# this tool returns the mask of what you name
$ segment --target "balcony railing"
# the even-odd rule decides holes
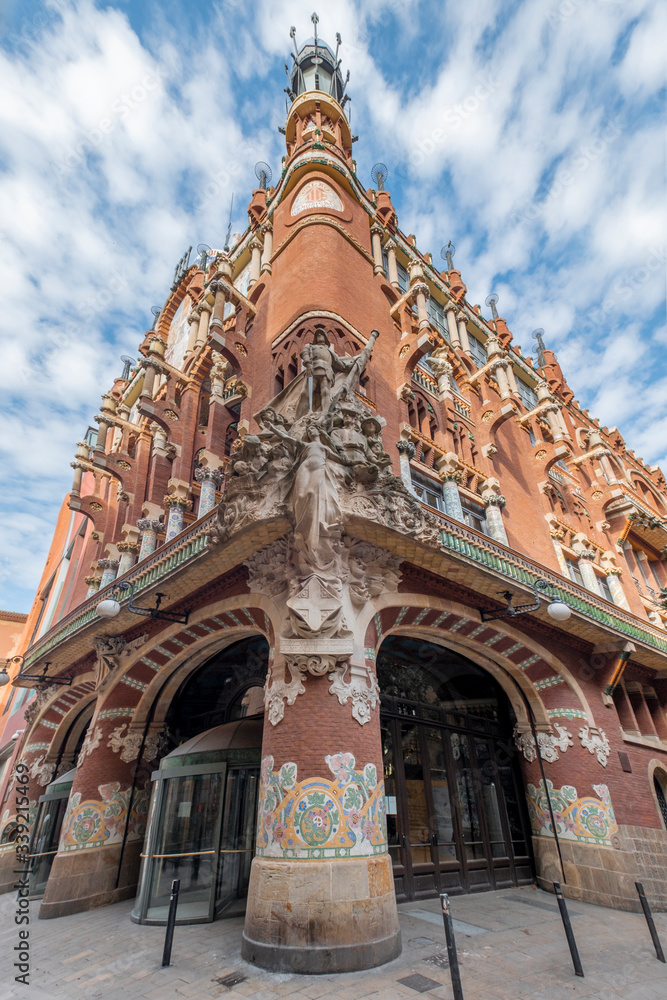
[[[135,595],[139,595],[142,591],[182,566],[198,557],[208,548],[209,540],[207,534],[217,519],[217,509],[197,521],[168,544],[161,547],[153,554],[134,566],[126,574],[93,595],[66,616],[26,651],[23,670],[27,673],[29,667],[42,658],[55,646],[96,619],[96,606],[106,597],[110,597],[119,580],[134,583]]]
[[[441,522],[440,542],[444,550],[454,557],[490,570],[508,579],[530,586],[539,578],[547,580],[557,595],[579,614],[626,637],[642,642],[667,655],[667,634],[636,617],[534,561],[424,504]],[[197,559],[210,548],[208,534],[217,518],[216,509],[132,569],[120,579],[134,582],[136,594]],[[88,599],[58,623],[26,652],[24,668],[26,672],[53,648],[96,619],[96,607],[100,600],[111,595],[116,581]]]

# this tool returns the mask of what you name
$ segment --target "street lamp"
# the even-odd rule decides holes
[[[111,619],[117,617],[121,609],[120,602],[116,599],[116,595],[120,596],[121,592],[129,590],[130,592],[127,608],[132,614],[149,617],[153,620],[164,620],[176,623],[187,624],[189,619],[189,612],[184,615],[169,611],[161,610],[161,603],[166,594],[157,592],[155,606],[151,608],[134,605],[134,582],[122,582],[115,587],[111,597],[105,599],[97,605],[96,610],[98,616],[104,619]]]
[[[552,585],[544,579],[538,579],[532,585],[534,599],[533,603],[516,606],[512,606],[513,594],[510,590],[501,593],[507,602],[507,608],[500,612],[489,612],[483,609],[479,609],[482,622],[505,618],[513,618],[520,615],[536,611],[540,608],[542,595],[548,598],[550,602],[547,607],[547,613],[554,621],[563,622],[569,619],[571,615],[571,608],[554,593]]]

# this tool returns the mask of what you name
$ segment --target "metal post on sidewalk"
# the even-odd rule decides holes
[[[640,901],[649,929],[658,960],[665,964],[666,960],[653,918],[649,903],[644,893],[643,884],[639,882],[635,882]]]
[[[453,996],[454,1000],[464,1000],[460,976],[454,933],[453,922],[448,894],[442,893],[440,897],[442,911],[446,937],[449,965],[452,984]]]
[[[575,974],[580,977],[584,977],[584,972],[581,963],[566,904],[562,892],[562,888],[559,882],[554,881],[553,884],[570,951],[573,963]]]
[[[173,939],[180,886],[180,879],[174,879],[172,882],[168,916],[167,920],[165,938],[162,962],[162,968],[168,967],[170,964]]]

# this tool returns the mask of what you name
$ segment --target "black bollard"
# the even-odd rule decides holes
[[[554,889],[558,903],[564,927],[567,940],[571,954],[576,976],[584,977],[584,974],[572,928],[565,901],[562,894],[561,884],[558,882],[553,882]]]
[[[635,884],[643,911],[649,928],[658,961],[665,963],[666,961],[662,947],[652,915],[649,903],[644,893],[643,884],[637,881]]]
[[[447,894],[443,893],[440,897],[441,904],[446,937],[448,956],[452,986],[454,1000],[464,1000],[461,982],[454,934],[453,921],[450,909],[449,898]]]
[[[170,964],[173,939],[180,886],[180,879],[174,879],[172,883],[164,946],[162,961],[162,968],[168,967]]]

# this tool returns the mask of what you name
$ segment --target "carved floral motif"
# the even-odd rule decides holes
[[[610,753],[610,745],[607,737],[603,730],[591,731],[588,726],[583,726],[578,733],[583,747],[596,757],[599,763],[604,767],[606,767]]]
[[[563,754],[573,743],[572,734],[564,727],[555,722],[554,727],[558,732],[557,736],[553,733],[537,732],[537,738],[541,759],[551,763],[559,759],[559,749]],[[537,756],[534,737],[531,732],[520,733],[515,726],[514,737],[516,746],[529,762],[535,761]]]

